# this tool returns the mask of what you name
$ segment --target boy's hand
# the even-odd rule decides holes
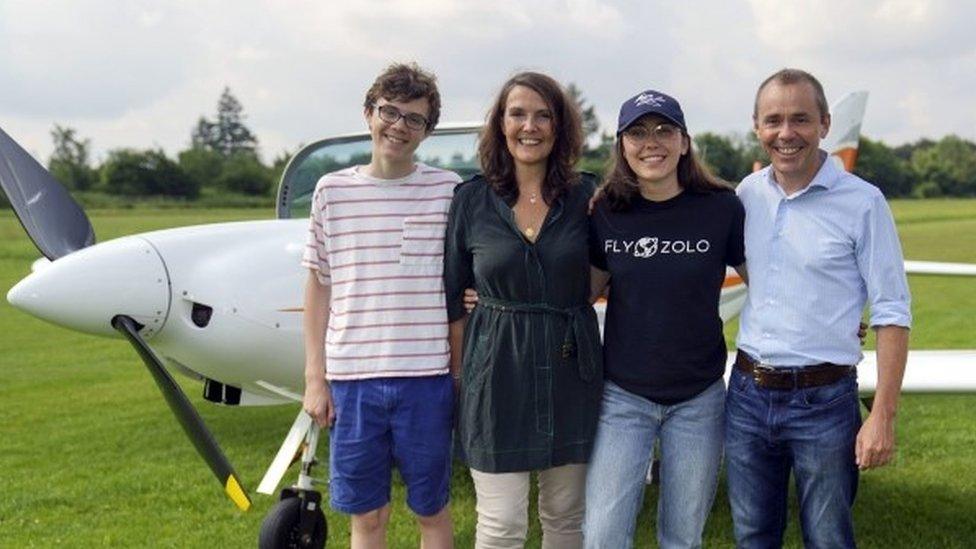
[[[335,411],[330,388],[328,382],[323,379],[318,379],[310,381],[307,380],[303,400],[303,408],[315,421],[321,427],[331,427],[335,420]]]

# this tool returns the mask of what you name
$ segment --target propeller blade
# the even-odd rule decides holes
[[[96,243],[92,225],[81,207],[52,175],[0,128],[0,184],[19,220],[39,251],[49,259],[53,260]]]
[[[181,389],[163,366],[159,359],[138,332],[139,327],[132,318],[124,315],[118,315],[112,319],[112,325],[128,339],[143,360],[172,411],[201,456],[221,483],[230,499],[244,512],[251,506],[251,500],[239,481],[236,473],[199,415]]]

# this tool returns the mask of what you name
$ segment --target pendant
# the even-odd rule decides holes
[[[525,235],[529,238],[533,238],[535,234],[535,231],[532,227],[528,227],[523,231]]]
[[[537,201],[537,197],[536,193],[531,193],[533,194],[529,197],[529,201],[531,204],[535,204]]]

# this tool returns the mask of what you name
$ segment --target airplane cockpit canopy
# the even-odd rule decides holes
[[[371,143],[369,134],[364,132],[319,140],[304,147],[293,156],[284,170],[278,191],[276,214],[279,219],[308,217],[311,199],[317,181],[325,174],[357,164],[369,164],[371,156]],[[421,143],[415,154],[416,161],[454,171],[465,179],[480,171],[477,155],[477,136],[481,126],[474,124],[443,124]]]

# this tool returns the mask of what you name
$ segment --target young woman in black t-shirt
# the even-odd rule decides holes
[[[596,204],[589,224],[594,287],[610,284],[604,335],[605,384],[602,409],[587,478],[584,538],[587,547],[629,547],[633,542],[636,518],[641,506],[645,477],[656,438],[660,443],[661,464],[657,538],[662,547],[700,547],[702,531],[714,497],[722,451],[725,389],[722,377],[727,356],[719,313],[719,297],[727,266],[733,266],[745,280],[743,233],[744,209],[729,186],[708,173],[695,156],[679,103],[668,95],[648,89],[621,105],[612,167],[602,187],[602,199]]]

